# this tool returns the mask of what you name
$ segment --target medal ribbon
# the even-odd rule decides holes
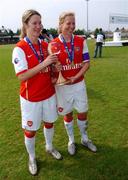
[[[39,51],[40,51],[40,57],[39,56],[35,48],[34,47],[30,40],[28,37],[25,37],[25,38],[28,44],[28,43],[34,54],[35,54],[35,56],[36,56],[40,64],[44,60],[44,55],[43,55],[42,47],[40,41],[38,39]],[[40,58],[41,57],[41,58]]]
[[[72,63],[72,62],[74,58],[74,42],[73,35],[70,42],[71,46],[71,53],[69,50],[66,42],[62,34],[60,37],[64,45],[66,51],[68,55],[68,57],[71,63]]]

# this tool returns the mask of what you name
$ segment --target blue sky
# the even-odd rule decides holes
[[[42,17],[42,22],[45,28],[57,28],[58,24],[58,18],[60,14],[64,11],[71,11],[75,12],[76,16],[76,29],[86,29],[87,27],[87,21],[86,14],[87,16],[86,8],[86,4],[87,6],[86,0],[2,0],[0,4],[0,29],[2,25],[13,30],[14,32],[19,28],[21,27],[21,18],[24,11],[28,9],[35,9],[41,13]],[[88,27],[91,31],[98,27],[102,27],[105,31],[109,29],[113,30],[117,27],[123,27],[128,28],[128,24],[121,25],[115,24],[116,25],[109,24],[109,15],[112,13],[128,15],[128,0],[89,0],[88,3]]]

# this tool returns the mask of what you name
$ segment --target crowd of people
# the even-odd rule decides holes
[[[87,43],[85,39],[73,34],[75,27],[75,14],[72,12],[64,12],[59,17],[58,34],[60,35],[56,38],[50,37],[46,30],[43,27],[40,13],[31,9],[24,12],[22,18],[21,38],[13,50],[12,57],[12,61],[17,77],[20,81],[20,102],[22,121],[22,127],[24,131],[24,141],[27,153],[28,153],[28,165],[29,171],[32,175],[36,175],[38,171],[35,150],[35,143],[36,133],[42,124],[43,122],[43,132],[45,139],[45,144],[46,151],[56,159],[58,160],[62,159],[62,155],[53,145],[54,127],[54,123],[57,119],[58,115],[62,115],[64,120],[64,125],[69,139],[67,145],[68,153],[71,155],[75,155],[76,151],[76,145],[74,135],[74,130],[73,126],[75,118],[73,114],[74,108],[77,112],[77,123],[81,136],[81,144],[93,152],[97,152],[97,148],[89,138],[87,133],[88,121],[88,102],[86,84],[84,77],[90,66],[90,58]],[[57,85],[56,82],[60,71],[66,80],[63,85]]]

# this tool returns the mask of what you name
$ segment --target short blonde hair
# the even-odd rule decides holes
[[[41,14],[37,11],[32,9],[28,10],[27,10],[23,13],[22,18],[22,24],[21,33],[20,37],[23,38],[27,35],[26,34],[25,24],[28,24],[29,20],[30,20],[31,16],[36,15],[40,16],[41,18]]]
[[[60,35],[61,31],[62,33],[61,26],[64,22],[64,21],[67,16],[71,16],[75,17],[75,13],[73,12],[69,12],[71,11],[67,12],[63,12],[59,17],[59,23],[58,32]]]

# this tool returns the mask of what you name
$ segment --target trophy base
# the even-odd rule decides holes
[[[67,84],[71,81],[69,80],[65,80],[67,81],[60,82],[56,82],[57,87],[58,86],[62,86]]]
[[[61,86],[66,84],[70,82],[70,80],[64,78],[61,72],[60,70],[58,79],[56,83],[57,86]]]

